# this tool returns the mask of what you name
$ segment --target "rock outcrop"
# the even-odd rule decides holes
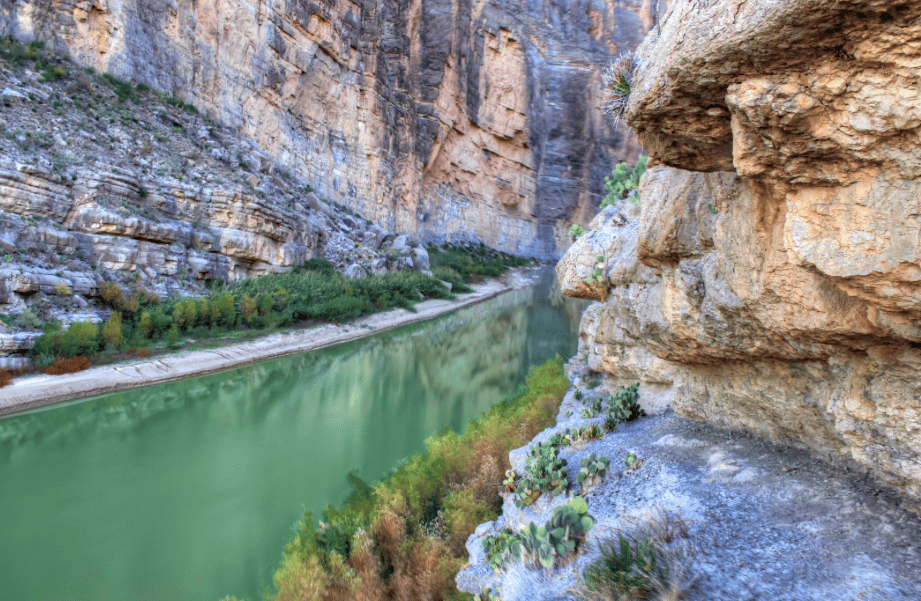
[[[586,568],[601,557],[600,545],[618,544],[618,534],[652,537],[671,563],[671,583],[683,594],[651,598],[693,601],[736,600],[813,601],[867,599],[879,601],[910,601],[921,595],[921,584],[917,577],[921,551],[914,542],[921,531],[921,519],[904,509],[897,494],[881,489],[865,477],[834,468],[805,451],[767,444],[758,438],[738,435],[668,413],[626,423],[595,441],[578,440],[559,451],[570,467],[567,476],[570,493],[583,492],[576,482],[577,465],[590,454],[611,459],[609,474],[583,491],[594,524],[575,555],[557,559],[550,570],[529,559],[505,562],[498,571],[491,568],[482,544],[487,537],[500,535],[506,529],[516,532],[532,523],[542,527],[552,516],[553,508],[570,502],[568,495],[542,496],[530,506],[517,508],[514,493],[503,492],[502,516],[479,526],[466,542],[469,561],[455,578],[459,590],[476,595],[484,589],[501,592],[502,601],[551,601],[581,599],[579,580],[586,580]],[[557,424],[509,455],[512,466],[522,476],[526,458],[535,445],[593,423],[601,427],[604,418],[582,419],[579,413],[601,399],[589,391],[578,401],[571,390],[559,410]],[[636,455],[638,467],[630,468],[623,462],[628,453]],[[576,374],[576,384],[584,384],[583,374]]]
[[[637,154],[636,139],[600,118],[601,69],[612,56],[635,47],[655,22],[661,3],[653,0],[545,1],[530,5],[519,1],[477,2],[436,0],[383,2],[222,0],[215,2],[72,0],[1,0],[0,31],[22,39],[40,38],[98,70],[136,79],[179,96],[237,130],[332,201],[342,203],[388,229],[417,233],[425,240],[476,239],[504,251],[542,257],[557,256],[570,221],[584,221],[598,203],[604,178],[615,162]]]
[[[652,157],[641,184],[642,209],[625,205],[604,210],[558,266],[567,294],[603,301],[586,312],[581,331],[582,356],[591,367],[616,381],[644,381],[644,402],[653,407],[671,404],[682,414],[793,441],[834,457],[854,459],[883,481],[921,500],[921,210],[918,193],[921,188],[921,90],[917,70],[921,63],[921,11],[910,3],[880,0],[829,1],[785,0],[778,2],[674,2],[656,34],[643,44],[626,116]],[[603,280],[587,286],[601,257]]]

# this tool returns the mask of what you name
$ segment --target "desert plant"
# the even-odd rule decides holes
[[[613,116],[615,123],[621,120],[625,115],[631,91],[633,77],[639,65],[639,60],[634,52],[621,53],[615,61],[604,70],[603,77],[606,94],[604,110]]]
[[[586,230],[577,224],[572,224],[572,225],[569,231],[569,237],[573,242],[584,235]]]
[[[595,453],[592,453],[580,461],[581,468],[577,475],[577,481],[581,489],[586,489],[596,481],[602,479],[606,476],[611,460],[605,457],[597,458]]]
[[[589,441],[602,439],[603,435],[603,430],[596,424],[592,424],[592,425],[584,429],[580,437]]]
[[[538,443],[532,450],[526,461],[525,469],[526,473],[516,488],[516,506],[523,507],[531,504],[543,493],[548,493],[552,496],[565,493],[568,484],[566,477],[567,470],[566,466],[567,460],[559,458],[559,448]]]
[[[503,485],[507,492],[514,492],[516,484],[517,478],[517,474],[515,470],[507,470],[505,473],[505,478],[503,481]]]
[[[624,598],[637,599],[647,599],[653,591],[654,583],[668,581],[669,577],[668,561],[662,550],[654,540],[645,536],[634,539],[619,533],[617,542],[611,541],[600,544],[601,557],[586,568],[583,584],[588,591],[601,594],[603,598],[614,599]]]
[[[586,380],[585,385],[587,389],[591,390],[600,386],[602,382],[599,378],[593,378]]]
[[[517,561],[521,559],[522,546],[520,537],[515,534],[509,529],[505,529],[501,534],[486,537],[482,543],[482,547],[487,556],[488,561],[491,568],[496,572],[506,562],[510,560]]]
[[[621,423],[632,421],[646,415],[645,411],[640,405],[638,391],[639,384],[635,384],[629,387],[621,387],[620,391],[610,397],[607,404],[605,426],[609,430],[613,430]]]
[[[554,447],[561,448],[571,446],[572,438],[572,433],[570,430],[566,430],[555,434],[548,439],[547,444]]]
[[[634,193],[630,200],[635,205],[640,205],[639,181],[645,171],[649,156],[641,155],[632,169],[625,162],[621,162],[616,165],[610,177],[605,177],[605,187],[607,194],[601,204],[601,209],[614,204]]]
[[[577,400],[582,400],[584,396],[584,393],[580,390],[577,389],[574,393],[574,398]]]
[[[545,529],[550,543],[554,551],[560,556],[564,556],[568,553],[575,551],[577,544],[583,541],[588,531],[593,527],[594,518],[587,514],[587,504],[584,498],[576,497],[571,504],[565,504],[554,508],[552,517],[546,524]]]
[[[528,526],[524,527],[518,534],[522,550],[522,556],[526,557],[547,568],[552,567],[554,549],[551,543],[546,528],[536,526],[532,521]]]
[[[599,398],[596,398],[589,407],[582,409],[581,413],[581,417],[585,419],[595,418],[594,417],[601,413],[603,405],[603,401]]]

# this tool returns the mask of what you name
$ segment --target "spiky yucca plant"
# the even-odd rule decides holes
[[[606,96],[603,109],[614,118],[615,122],[620,121],[624,117],[631,90],[633,77],[639,65],[639,60],[633,51],[622,54],[610,65],[606,68],[603,74]]]

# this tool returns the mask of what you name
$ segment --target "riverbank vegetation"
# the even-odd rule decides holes
[[[342,323],[398,307],[413,311],[415,303],[424,299],[450,299],[456,293],[473,292],[468,285],[485,277],[501,275],[511,267],[527,264],[529,260],[498,253],[482,246],[464,247],[449,246],[442,249],[430,248],[434,275],[413,271],[400,272],[349,279],[339,272],[326,259],[311,259],[288,273],[267,275],[235,282],[215,282],[207,296],[161,299],[147,290],[139,283],[131,290],[114,283],[102,284],[101,301],[111,309],[111,315],[105,323],[76,322],[65,328],[58,322],[48,322],[29,353],[37,368],[56,373],[68,373],[91,365],[87,357],[103,363],[148,353],[151,349],[165,351],[179,348],[185,345],[240,335],[255,336],[274,329],[296,326],[304,327],[319,323]],[[443,283],[451,282],[451,291]],[[82,357],[81,361],[65,361]]]
[[[449,432],[426,440],[427,450],[413,457],[379,484],[372,487],[351,476],[352,492],[341,508],[326,508],[318,529],[308,511],[296,537],[285,548],[282,563],[274,578],[276,601],[319,600],[326,601],[404,599],[427,601],[470,599],[455,589],[454,577],[467,558],[464,542],[479,524],[496,518],[503,502],[499,493],[506,470],[510,468],[508,452],[529,442],[536,434],[552,424],[569,384],[564,374],[561,360],[557,357],[532,371],[524,387],[514,396],[498,404],[481,418],[470,421],[464,434]]]

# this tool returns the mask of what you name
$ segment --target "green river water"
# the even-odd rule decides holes
[[[98,397],[0,419],[0,599],[21,601],[90,600],[146,601],[217,600],[228,594],[256,601],[269,584],[297,520],[309,509],[318,517],[326,504],[339,504],[349,491],[345,474],[354,469],[363,480],[376,481],[424,446],[425,438],[448,427],[458,430],[521,385],[529,368],[555,355],[574,355],[581,306],[554,293],[548,277],[535,288],[516,291],[450,315],[327,349],[260,363],[213,375]]]

